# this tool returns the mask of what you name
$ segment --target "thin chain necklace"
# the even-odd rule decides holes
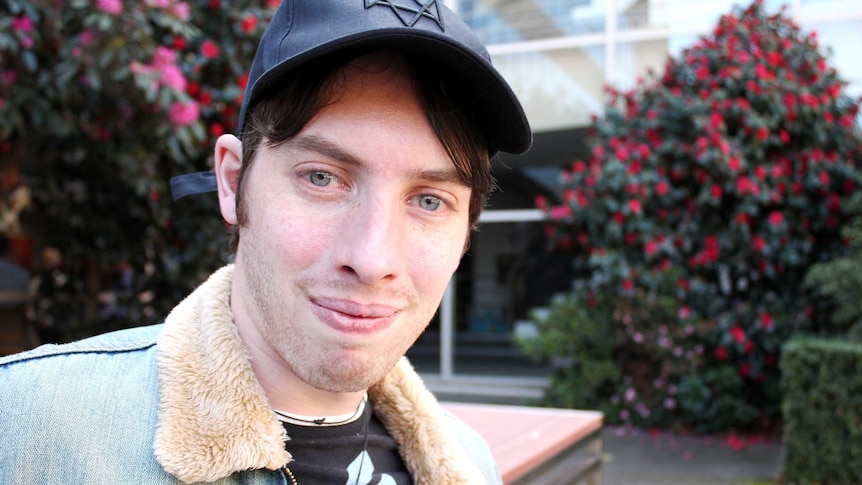
[[[362,470],[367,453],[368,435],[369,423],[373,412],[368,404],[369,408],[364,421],[364,430],[363,455],[361,459],[357,477],[361,476]],[[285,418],[306,423],[305,425],[312,424],[323,426],[326,418],[313,419],[311,420],[301,419],[294,416],[290,416],[278,410],[272,409],[278,415],[280,420],[284,421]],[[340,424],[346,424],[353,421],[364,413],[367,403],[367,395],[365,395],[356,412],[347,419],[337,423],[331,422],[326,423],[327,426],[334,426]],[[289,479],[292,485],[298,485],[298,481],[286,463],[282,469],[285,474]]]

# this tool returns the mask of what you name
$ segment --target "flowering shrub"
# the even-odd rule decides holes
[[[623,373],[614,392],[606,396],[619,410],[608,419],[641,425],[687,424],[702,430],[763,425],[779,418],[778,360],[783,343],[796,331],[835,331],[824,308],[808,295],[802,281],[810,265],[833,258],[842,251],[841,229],[847,217],[842,201],[858,187],[862,142],[855,122],[860,103],[842,94],[844,83],[819,51],[816,34],[805,35],[783,14],[767,15],[760,1],[722,17],[713,31],[630,92],[608,91],[605,116],[594,120],[595,145],[590,161],[576,161],[559,174],[562,204],[540,199],[536,202],[552,219],[546,230],[558,249],[571,251],[578,278],[574,292],[615,297],[610,323],[618,330],[614,355]]]
[[[111,328],[157,321],[210,270],[222,263],[223,228],[214,198],[194,198],[173,204],[167,183],[173,175],[209,169],[214,137],[234,128],[246,77],[260,34],[271,16],[274,0],[240,0],[222,4],[217,0],[147,0],[126,3],[120,0],[8,0],[0,4],[0,167],[15,165],[32,191],[33,203],[28,228],[41,244],[56,246],[65,254],[66,269],[77,283],[75,298],[84,303],[80,314],[70,315],[68,338]]]

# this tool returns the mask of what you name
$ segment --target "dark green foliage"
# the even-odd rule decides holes
[[[862,194],[855,193],[848,204],[848,213],[854,217],[844,228],[843,235],[848,242],[847,255],[840,257],[828,262],[818,263],[811,267],[806,277],[806,283],[828,298],[833,307],[830,331],[841,335],[846,334],[851,339],[862,342],[862,285]]]
[[[787,343],[782,355],[782,386],[784,394],[783,404],[785,457],[784,462],[784,476],[787,484],[800,484],[841,485],[862,483],[862,344],[832,340],[801,338]]]
[[[618,387],[621,379],[621,373],[613,359],[615,337],[613,327],[607,323],[607,319],[595,318],[596,312],[607,311],[605,307],[599,308],[599,303],[582,295],[575,295],[571,298],[559,298],[552,301],[547,315],[537,311],[532,314],[538,328],[538,337],[518,341],[525,354],[537,360],[555,359],[561,356],[569,356],[565,362],[555,362],[560,369],[552,376],[552,383],[546,399],[554,407],[598,409],[609,412],[612,408],[607,400],[600,398]],[[594,312],[588,312],[586,308],[594,308]]]

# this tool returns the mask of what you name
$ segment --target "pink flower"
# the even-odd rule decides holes
[[[32,21],[29,17],[25,16],[15,17],[12,21],[12,27],[13,31],[26,33],[33,30],[33,25]]]
[[[190,8],[188,3],[184,2],[178,2],[168,8],[168,11],[175,15],[179,20],[187,21],[190,17]]]
[[[629,211],[634,214],[637,214],[641,213],[642,209],[640,201],[636,199],[631,199],[628,204]]]
[[[772,316],[768,313],[763,313],[760,318],[761,326],[766,329],[768,329],[773,325],[774,321]]]
[[[87,47],[93,44],[96,40],[96,36],[94,32],[90,29],[86,29],[81,32],[79,39],[82,47]]]
[[[159,69],[166,65],[175,64],[176,60],[176,52],[169,48],[162,46],[157,47],[153,57],[152,66],[155,68]]]
[[[656,194],[660,196],[664,196],[668,193],[669,189],[669,187],[668,183],[664,181],[661,181],[656,184],[655,190]]]
[[[184,103],[177,101],[172,104],[169,110],[169,120],[176,126],[185,126],[193,123],[197,121],[199,117],[199,109],[197,103],[191,100],[189,103]]]
[[[122,11],[122,0],[97,0],[96,4],[97,8],[103,12],[114,16],[119,15]]]
[[[562,219],[571,215],[572,213],[571,207],[568,205],[564,205],[560,206],[556,206],[551,209],[550,213],[550,217],[554,220],[558,220]]]
[[[161,68],[160,82],[164,85],[174,90],[181,91],[186,89],[187,82],[185,77],[181,70],[178,66],[172,64],[170,65],[166,65]]]

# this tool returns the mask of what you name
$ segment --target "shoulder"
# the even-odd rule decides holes
[[[43,361],[58,357],[74,355],[97,354],[122,354],[139,352],[152,348],[157,342],[163,325],[155,325],[121,330],[65,344],[47,344],[28,351],[3,357],[0,357],[0,368],[9,368],[22,363]]]
[[[459,418],[444,409],[443,414],[445,424],[458,439],[466,451],[470,458],[477,466],[485,477],[488,484],[496,485],[501,483],[500,474],[487,442],[482,435]]]

